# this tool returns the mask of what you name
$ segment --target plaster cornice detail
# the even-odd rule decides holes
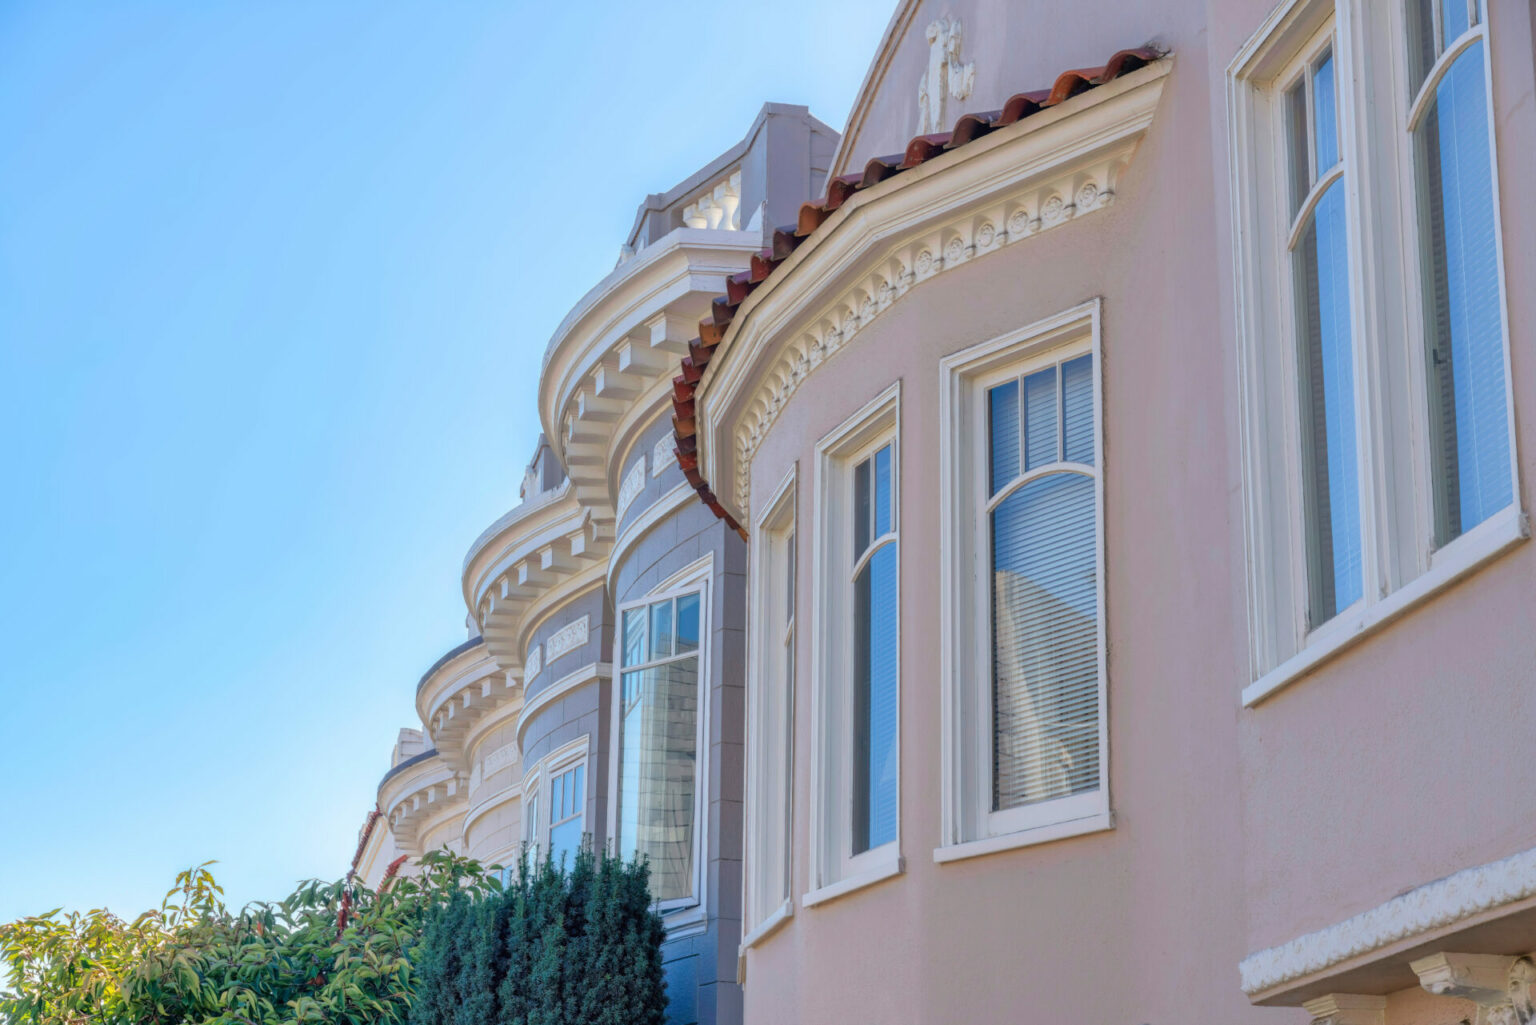
[[[1536,847],[1490,863],[1469,868],[1413,889],[1378,906],[1337,923],[1249,955],[1239,965],[1242,989],[1251,997],[1410,938],[1449,926],[1475,915],[1536,896]]]
[[[720,356],[710,363],[701,385],[701,430],[712,442],[702,448],[707,479],[729,486],[738,519],[750,519],[750,465],[764,437],[801,383],[918,283],[1113,204],[1124,171],[1150,125],[1172,61],[1164,59],[897,176],[889,190],[877,187],[855,194],[823,227],[828,237],[794,252],[776,274],[743,301]]]

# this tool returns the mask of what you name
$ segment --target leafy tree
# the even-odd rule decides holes
[[[172,1025],[275,1025],[311,1021],[392,1024],[406,1020],[415,982],[411,956],[435,908],[472,905],[471,897],[494,891],[499,884],[476,862],[439,852],[423,858],[420,876],[391,879],[378,893],[349,878],[335,883],[306,882],[284,901],[252,904],[235,914],[229,911],[206,865],[182,873],[161,907],[127,923],[102,910],[61,916],[58,910],[0,927],[0,956],[9,970],[14,990],[0,994],[0,1018],[18,1025]]]

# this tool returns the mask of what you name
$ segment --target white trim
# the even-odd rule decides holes
[[[897,853],[883,848],[879,848],[866,853],[879,856],[870,862],[857,873],[805,893],[800,899],[803,907],[814,907],[883,881],[905,872],[905,859]]]
[[[746,749],[743,796],[744,800],[743,902],[742,920],[750,938],[762,933],[755,916],[764,900],[781,898],[780,909],[763,915],[764,925],[789,906],[792,911],[794,786],[794,674],[792,667],[798,645],[793,643],[785,665],[785,637],[795,631],[797,596],[785,591],[790,581],[798,582],[798,573],[782,561],[789,538],[795,538],[798,559],[798,465],[792,463],[765,503],[750,533],[747,614]],[[777,824],[767,821],[767,811],[759,807],[760,789],[771,786],[776,789],[770,805],[782,803]],[[770,873],[782,873],[780,894],[758,894]],[[770,722],[779,736],[765,736]]]
[[[743,935],[738,950],[739,955],[774,933],[791,919],[794,913],[794,903],[792,899],[786,899],[778,908],[764,918],[762,922]]]
[[[1436,552],[1434,566],[1374,604],[1357,605],[1354,610],[1336,617],[1338,627],[1330,631],[1322,642],[1311,644],[1241,691],[1244,706],[1255,706],[1491,562],[1531,536],[1529,518],[1512,504]]]
[[[1243,991],[1251,997],[1321,972],[1389,946],[1411,944],[1415,937],[1452,926],[1479,914],[1536,897],[1536,847],[1493,862],[1469,868],[1415,888],[1352,917],[1247,956],[1239,965]]]
[[[523,785],[521,781],[515,781],[477,801],[466,809],[463,827],[466,836],[472,827],[484,814],[513,800],[520,801],[523,793]]]
[[[899,378],[816,444],[816,481],[811,590],[812,656],[811,660],[810,863],[811,893],[802,903],[817,903],[902,870],[901,735],[901,572],[900,535],[903,488],[901,462],[901,382]],[[850,602],[844,600],[850,586],[845,559],[836,570],[829,568],[840,552],[846,556],[852,530],[844,531],[850,506],[851,473],[854,463],[889,443],[892,450],[891,529],[885,536],[897,551],[896,611],[898,656],[896,660],[897,814],[895,839],[857,855],[851,855],[851,792],[846,785],[849,721],[847,671]],[[870,538],[874,548],[882,538]]]
[[[1033,828],[934,848],[933,858],[936,863],[947,863],[1114,829],[1113,812],[1106,808],[1086,817],[1052,822]]]
[[[1104,468],[1106,462],[1103,401],[1102,302],[1098,298],[943,358],[939,364],[940,492],[941,782],[940,845],[933,855],[940,862],[1111,828],[1109,706],[1107,651]],[[1002,376],[1011,379],[1037,366],[1055,365],[1085,355],[1091,356],[1093,393],[1096,593],[1099,726],[1098,789],[999,812],[991,811],[990,706],[990,617],[979,610],[990,607],[989,573],[977,573],[987,528],[985,509],[990,507],[984,431],[985,388]],[[1046,469],[1082,473],[1090,467],[1059,462]]]
[[[521,750],[524,746],[523,734],[531,718],[544,708],[580,687],[589,683],[612,678],[613,668],[609,663],[592,662],[558,679],[532,697],[526,700],[519,715],[515,731],[516,742]]]

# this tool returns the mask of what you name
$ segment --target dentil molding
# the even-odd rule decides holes
[[[878,187],[857,194],[829,220],[830,235],[798,250],[781,270],[745,301],[735,320],[747,322],[729,344],[757,354],[771,338],[776,343],[749,385],[738,378],[745,368],[711,368],[705,400],[706,421],[740,401],[729,446],[735,464],[731,492],[739,514],[750,516],[750,466],[765,436],[798,386],[915,286],[982,257],[1107,208],[1115,201],[1122,177],[1149,126],[1170,64],[1160,61],[967,145],[954,155],[965,157],[947,165],[943,157],[894,178],[889,193]],[[827,296],[819,290],[851,273],[852,282]],[[788,318],[805,325],[776,342]],[[798,315],[808,305],[814,311],[808,319]]]

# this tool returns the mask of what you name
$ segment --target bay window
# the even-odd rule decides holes
[[[698,775],[701,720],[701,642],[703,635],[703,589],[699,588],[652,597],[620,610],[620,674],[618,702],[617,812],[616,821],[617,850],[625,857],[641,855],[649,859],[652,893],[664,910],[698,902],[698,849],[696,824],[699,812],[701,782]]]
[[[817,593],[822,596],[815,628],[812,689],[815,748],[812,753],[812,891],[804,901],[811,905],[890,876],[904,868],[900,854],[899,533],[898,382],[817,445],[819,507],[816,543]]]
[[[944,455],[941,601],[943,608],[943,832],[936,860],[945,861],[1108,828],[1106,685],[1103,624],[1100,438],[1096,302],[954,355],[942,362],[941,450]]]
[[[1252,659],[1244,703],[1255,704],[1523,540],[1528,528],[1517,505],[1495,158],[1490,125],[1487,12],[1482,0],[1288,0],[1280,5],[1228,67],[1236,251],[1238,359],[1242,397],[1243,485]]]

